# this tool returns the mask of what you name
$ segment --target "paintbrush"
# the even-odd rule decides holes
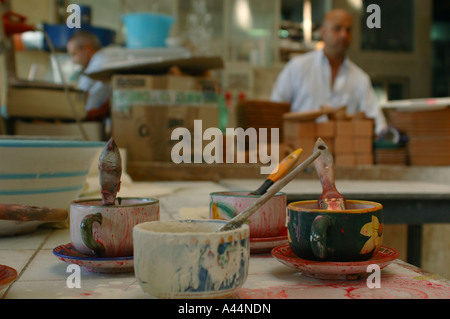
[[[107,143],[104,148],[99,158],[99,162],[98,166],[99,172],[99,180],[101,188],[102,204],[105,205],[115,205],[117,193],[120,189],[121,182],[120,180],[122,172],[122,164],[119,149],[113,138],[111,138]]]
[[[318,149],[310,156],[303,162],[297,166],[292,170],[285,176],[276,182],[273,186],[269,188],[267,192],[263,195],[244,211],[233,218],[220,228],[219,227],[219,231],[225,231],[235,229],[239,227],[246,222],[248,218],[252,215],[263,205],[286,185],[293,179],[302,171],[316,159],[321,155],[321,151],[322,150]]]
[[[304,149],[300,148],[291,153],[281,161],[264,182],[257,190],[250,193],[250,195],[260,195],[264,194],[267,190],[271,186],[288,172],[297,162],[303,150]]]
[[[320,149],[323,155],[314,162],[315,168],[321,182],[322,188],[322,193],[318,200],[319,208],[326,210],[345,210],[345,200],[344,196],[340,194],[337,190],[335,186],[334,163],[333,157],[328,147],[324,141],[320,138],[317,139],[314,149],[315,151]]]

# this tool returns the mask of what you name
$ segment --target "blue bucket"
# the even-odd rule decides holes
[[[172,17],[160,14],[150,13],[144,13],[132,13],[124,15],[122,18],[126,28],[126,46],[133,49],[153,47],[165,47],[166,45],[165,41],[169,34],[171,26],[175,19]]]
[[[44,24],[43,26],[44,30],[48,35],[52,43],[56,50],[65,50],[68,42],[74,33],[80,30],[84,30],[89,31],[97,36],[99,40],[102,47],[105,47],[109,45],[114,43],[115,39],[116,32],[111,29],[99,27],[95,27],[88,25],[84,25],[81,29],[75,28],[70,28],[65,24]],[[44,37],[44,49],[48,51],[50,50],[47,42]]]

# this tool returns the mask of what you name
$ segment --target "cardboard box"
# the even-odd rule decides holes
[[[7,92],[7,114],[12,117],[48,119],[69,119],[67,120],[83,119],[86,115],[85,109],[86,93],[82,91],[73,89],[68,92],[73,105],[74,112],[65,92],[61,86],[48,84],[40,86],[31,84],[33,82],[19,82],[8,87]]]
[[[211,78],[167,75],[115,75],[112,80],[113,86],[112,113],[112,134],[119,146],[127,149],[127,155],[130,161],[149,161],[172,162],[171,152],[176,144],[182,150],[177,155],[183,155],[182,151],[190,151],[191,162],[194,162],[196,157],[202,159],[202,152],[205,145],[210,144],[210,140],[203,140],[203,132],[209,128],[218,128],[219,114],[219,109],[216,101],[217,81]],[[176,136],[172,137],[172,133],[176,128],[185,129],[186,136]],[[194,141],[197,135],[200,140],[200,146]],[[186,143],[185,148],[178,143]],[[194,120],[201,120],[200,125]]]
[[[336,136],[344,136],[349,137],[354,136],[354,123],[353,121],[345,120],[339,120],[337,121],[336,122]]]
[[[317,136],[316,131],[316,123],[313,121],[307,121],[301,122],[285,120],[283,123],[283,132],[284,138],[314,138]]]
[[[373,152],[373,137],[371,136],[356,136],[354,139],[354,152],[357,153],[365,153],[372,154]]]
[[[356,158],[355,154],[351,153],[344,153],[340,154],[336,154],[334,157],[336,167],[337,166],[355,166],[356,164]]]
[[[358,120],[353,120],[354,133],[356,137],[357,136],[362,137],[362,136],[367,137],[372,137],[374,134],[374,121],[371,119],[356,119]]]
[[[354,153],[355,149],[354,148],[354,138],[350,136],[342,136],[338,135],[334,140],[334,151],[336,154],[347,153],[345,154]]]
[[[283,142],[288,150],[291,152],[299,148],[303,149],[300,160],[305,159],[310,156],[313,152],[315,143],[316,143],[316,138],[314,137],[306,137],[302,138],[289,138],[284,140]]]
[[[374,158],[373,154],[370,153],[364,154],[355,153],[355,165],[373,165],[374,163]]]
[[[326,122],[316,123],[316,130],[317,136],[322,138],[323,139],[330,138],[334,138],[335,137],[336,127],[336,121],[332,120]]]
[[[201,139],[205,130],[210,127],[214,128],[218,128],[218,109],[215,105],[193,106],[167,105],[165,106],[131,106],[129,115],[124,117],[117,113],[112,113],[112,134],[118,145],[127,149],[127,153],[131,161],[171,161],[171,152],[173,147],[180,142],[189,143],[192,157],[197,153],[202,151],[205,145],[212,141],[201,141],[201,149],[194,148],[195,129],[195,120],[201,120]],[[189,132],[188,136],[175,136],[172,140],[172,132],[177,128],[185,128]]]
[[[215,104],[218,90],[218,83],[216,79],[212,78],[183,76],[169,75],[115,75],[112,79],[113,88],[112,101],[112,112],[115,113],[125,114],[130,113],[130,106],[181,105],[185,106],[189,105],[193,106],[211,104]]]

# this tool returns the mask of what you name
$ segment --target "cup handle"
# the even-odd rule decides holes
[[[90,214],[85,216],[82,220],[80,226],[80,230],[83,243],[94,252],[95,256],[102,257],[106,256],[106,252],[104,247],[100,242],[96,241],[93,235],[93,222],[97,222],[101,225],[103,218],[101,213],[97,213],[95,214]]]
[[[313,254],[320,260],[324,260],[327,255],[327,230],[331,223],[330,219],[326,216],[319,215],[315,219],[312,224],[311,229],[310,243],[312,248]]]

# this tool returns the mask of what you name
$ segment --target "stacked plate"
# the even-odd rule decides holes
[[[283,114],[290,112],[290,103],[279,103],[261,100],[244,100],[239,102],[236,108],[236,121],[237,127],[240,127],[244,129],[250,128],[254,128],[258,131],[259,128],[267,128],[267,135],[269,141],[270,139],[270,128],[279,128],[279,133],[280,139],[283,135],[282,129],[283,125]]]
[[[397,148],[387,149],[389,148],[381,149],[376,149],[374,150],[375,162],[376,164],[395,165],[407,165],[408,161],[408,156],[406,147],[400,147],[402,148]]]
[[[450,126],[447,124],[450,123],[450,107],[441,107],[437,109],[435,108],[429,110],[411,111],[396,111],[394,110],[389,113],[390,123],[400,131],[406,133],[409,139],[408,147],[409,159],[411,165],[450,165]]]
[[[436,136],[445,136],[450,137],[450,126],[448,125],[450,118],[450,107],[442,107],[437,109],[433,108],[417,111],[403,111],[393,110],[389,112],[390,121],[398,130],[403,131],[408,134],[409,137]]]

